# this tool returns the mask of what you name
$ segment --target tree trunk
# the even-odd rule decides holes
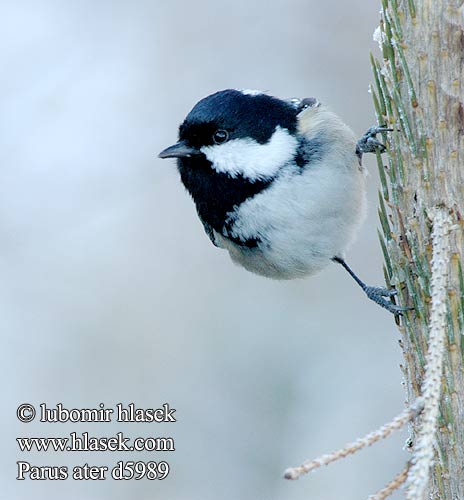
[[[463,104],[464,84],[464,9],[463,0],[382,0],[382,15],[377,37],[382,47],[383,59],[381,63],[372,59],[376,85],[372,92],[379,123],[385,123],[395,130],[386,137],[388,165],[384,166],[378,154],[379,170],[382,183],[379,212],[382,229],[380,240],[384,252],[386,280],[398,289],[400,304],[415,307],[402,317],[399,326],[404,357],[403,369],[408,402],[412,403],[422,393],[430,330],[433,212],[438,207],[450,214],[452,225],[447,251],[446,330],[441,391],[435,446],[435,457],[432,465],[427,498],[453,500],[464,500],[464,278],[463,274],[464,256],[463,234],[464,198],[464,112]],[[412,425],[411,448],[414,453],[415,439],[421,423],[420,418]]]

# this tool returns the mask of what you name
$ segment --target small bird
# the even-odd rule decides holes
[[[370,128],[359,141],[339,117],[313,98],[283,100],[259,91],[226,89],[205,97],[196,104],[179,127],[179,141],[158,154],[160,158],[176,158],[181,180],[196,205],[197,212],[207,234],[214,245],[227,250],[234,262],[259,275],[282,280],[300,278],[314,274],[333,262],[341,264],[371,299],[397,316],[407,309],[395,304],[392,299],[397,290],[368,286],[359,279],[344,260],[344,252],[352,241],[364,218],[366,202],[365,171],[361,161],[363,153],[386,149],[375,137],[380,132],[391,130],[382,126]]]

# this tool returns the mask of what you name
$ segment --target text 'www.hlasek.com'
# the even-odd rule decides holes
[[[25,403],[18,406],[16,413],[19,422],[28,423],[35,420],[46,424],[55,423],[143,423],[152,424],[177,422],[174,414],[176,410],[165,403],[158,408],[138,408],[132,403],[126,405],[118,404],[113,408],[107,408],[102,402],[97,408],[67,409],[60,403],[52,408],[43,403],[37,408],[29,403]],[[33,464],[28,460],[17,460],[17,480],[103,480],[107,479],[122,480],[139,480],[144,478],[150,480],[163,480],[170,474],[169,462],[162,460],[120,460],[110,465],[82,463],[71,467],[60,465],[43,465]],[[111,436],[94,436],[87,432],[72,432],[62,437],[16,437],[19,451],[23,453],[42,452],[149,452],[172,452],[176,450],[173,437],[127,437],[120,431]]]

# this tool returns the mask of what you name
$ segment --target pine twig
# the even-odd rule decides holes
[[[422,410],[423,406],[422,398],[418,398],[413,405],[407,408],[391,421],[378,429],[355,441],[332,453],[323,455],[315,459],[306,461],[300,466],[286,469],[284,473],[284,478],[292,480],[298,479],[302,475],[310,472],[324,465],[327,465],[333,462],[355,453],[364,448],[371,445],[376,442],[387,437],[393,432],[400,429],[419,414]]]
[[[407,478],[408,472],[411,465],[409,461],[402,471],[395,476],[393,480],[389,482],[386,486],[375,494],[368,497],[368,500],[383,500],[387,498],[392,494],[399,488],[400,488]]]

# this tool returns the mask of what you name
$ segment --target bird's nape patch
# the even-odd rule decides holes
[[[250,89],[236,89],[238,90],[244,95],[252,96],[256,96],[261,95],[266,93],[260,90]]]

